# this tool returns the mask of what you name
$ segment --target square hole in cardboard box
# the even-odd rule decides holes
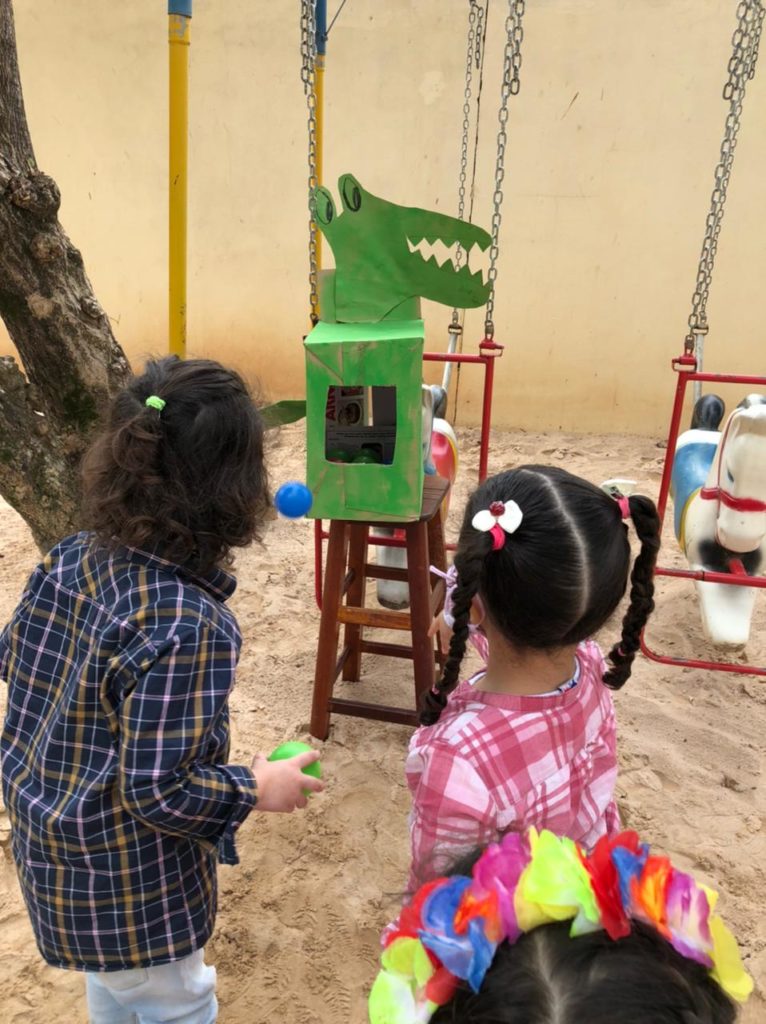
[[[392,465],[395,456],[397,423],[396,419],[397,389],[393,386],[374,386],[361,385],[357,386],[328,386],[325,413],[325,457],[328,462],[379,465]]]

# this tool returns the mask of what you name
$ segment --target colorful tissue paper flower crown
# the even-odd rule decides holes
[[[652,925],[681,955],[700,963],[731,998],[744,1002],[752,990],[753,982],[742,966],[735,938],[713,912],[718,894],[675,868],[666,857],[652,856],[635,832],[624,832],[613,838],[603,837],[590,855],[569,839],[530,829],[526,834],[508,833],[500,843],[490,845],[473,866],[472,877],[458,876],[437,879],[423,886],[403,909],[395,930],[389,935],[382,956],[382,968],[369,995],[370,1024],[426,1024],[439,1006],[449,1003],[461,981],[478,993],[500,942],[514,943],[523,934],[548,923],[571,920],[571,938],[602,929],[615,941],[630,934],[632,919]]]

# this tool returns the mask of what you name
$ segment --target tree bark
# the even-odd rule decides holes
[[[79,527],[79,463],[93,428],[110,397],[123,386],[130,373],[129,363],[112,333],[110,322],[95,298],[81,256],[58,222],[60,195],[56,182],[37,168],[27,123],[19,74],[11,0],[0,0],[0,313],[18,353],[23,368],[11,357],[0,358],[0,494],[25,518],[38,544],[44,549]]]

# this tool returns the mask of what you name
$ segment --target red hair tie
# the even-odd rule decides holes
[[[493,540],[492,550],[495,551],[502,549],[505,543],[506,534],[502,527],[496,523],[489,531]]]
[[[631,516],[631,512],[629,502],[629,497],[620,495],[622,496],[614,497],[620,509],[622,519],[627,521]]]
[[[497,551],[503,548],[507,534],[512,534],[517,530],[523,519],[523,515],[516,501],[511,500],[506,502],[493,500],[488,509],[481,510],[472,517],[472,526],[479,531],[491,533],[492,538],[492,550]]]

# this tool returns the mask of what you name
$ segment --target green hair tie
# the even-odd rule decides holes
[[[145,401],[145,406],[155,409],[160,412],[165,408],[166,404],[165,400],[155,395],[150,395]]]

